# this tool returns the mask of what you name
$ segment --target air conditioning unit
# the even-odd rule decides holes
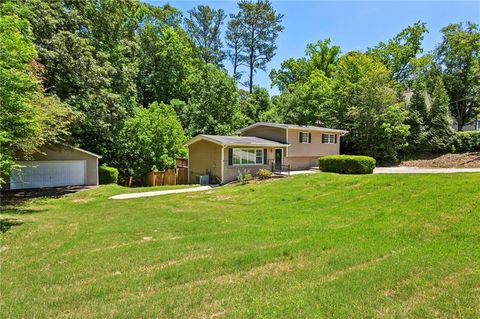
[[[209,175],[200,175],[199,178],[199,184],[202,185],[209,185]]]

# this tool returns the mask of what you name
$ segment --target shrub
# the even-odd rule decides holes
[[[257,174],[259,178],[260,179],[262,180],[267,179],[271,177],[272,173],[270,170],[265,169],[261,169],[259,170],[258,170]]]
[[[343,155],[331,155],[329,156],[321,157],[319,160],[319,166],[322,171],[327,172],[332,172],[348,174],[368,174],[372,173],[376,163],[375,159],[371,157],[365,156]]]
[[[452,149],[453,149],[457,152],[473,152],[480,151],[480,131],[466,131],[462,132],[456,132],[454,138],[453,145]]]
[[[101,165],[99,168],[99,183],[102,184],[116,184],[118,181],[118,169],[117,169],[113,167],[109,167],[105,165]]]

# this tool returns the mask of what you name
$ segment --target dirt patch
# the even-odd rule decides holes
[[[42,188],[38,189],[9,190],[2,190],[0,196],[1,205],[18,205],[23,203],[31,199],[36,198],[59,198],[66,195],[75,193],[85,189],[90,189],[96,186],[70,186],[68,187]]]
[[[410,167],[433,168],[480,168],[480,152],[472,152],[474,153],[453,154],[435,155],[431,155],[418,159],[401,162],[400,166]]]

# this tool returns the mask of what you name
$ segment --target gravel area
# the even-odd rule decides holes
[[[480,152],[476,152],[472,153],[454,154],[435,155],[428,157],[415,160],[405,161],[398,166],[409,167],[432,168],[480,168]]]

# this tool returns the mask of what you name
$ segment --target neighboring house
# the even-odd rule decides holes
[[[16,162],[21,167],[13,170],[5,188],[8,189],[21,189],[51,187],[89,185],[98,185],[98,161],[101,156],[76,147],[62,145],[58,146],[43,147],[40,152],[33,154],[28,160]]]
[[[239,136],[197,135],[186,143],[189,149],[189,183],[198,183],[200,175],[209,175],[221,184],[236,180],[239,173],[246,173],[255,174],[259,169],[282,170],[287,166],[292,170],[306,169],[317,166],[319,157],[327,155],[339,154],[340,148],[340,137],[345,135],[348,131],[312,126],[305,126],[271,123],[256,123],[238,131]]]
[[[480,131],[480,117],[478,117],[478,118],[467,124],[463,126],[462,131]],[[458,132],[458,125],[455,119],[453,119],[452,126],[456,132],[457,130]]]

